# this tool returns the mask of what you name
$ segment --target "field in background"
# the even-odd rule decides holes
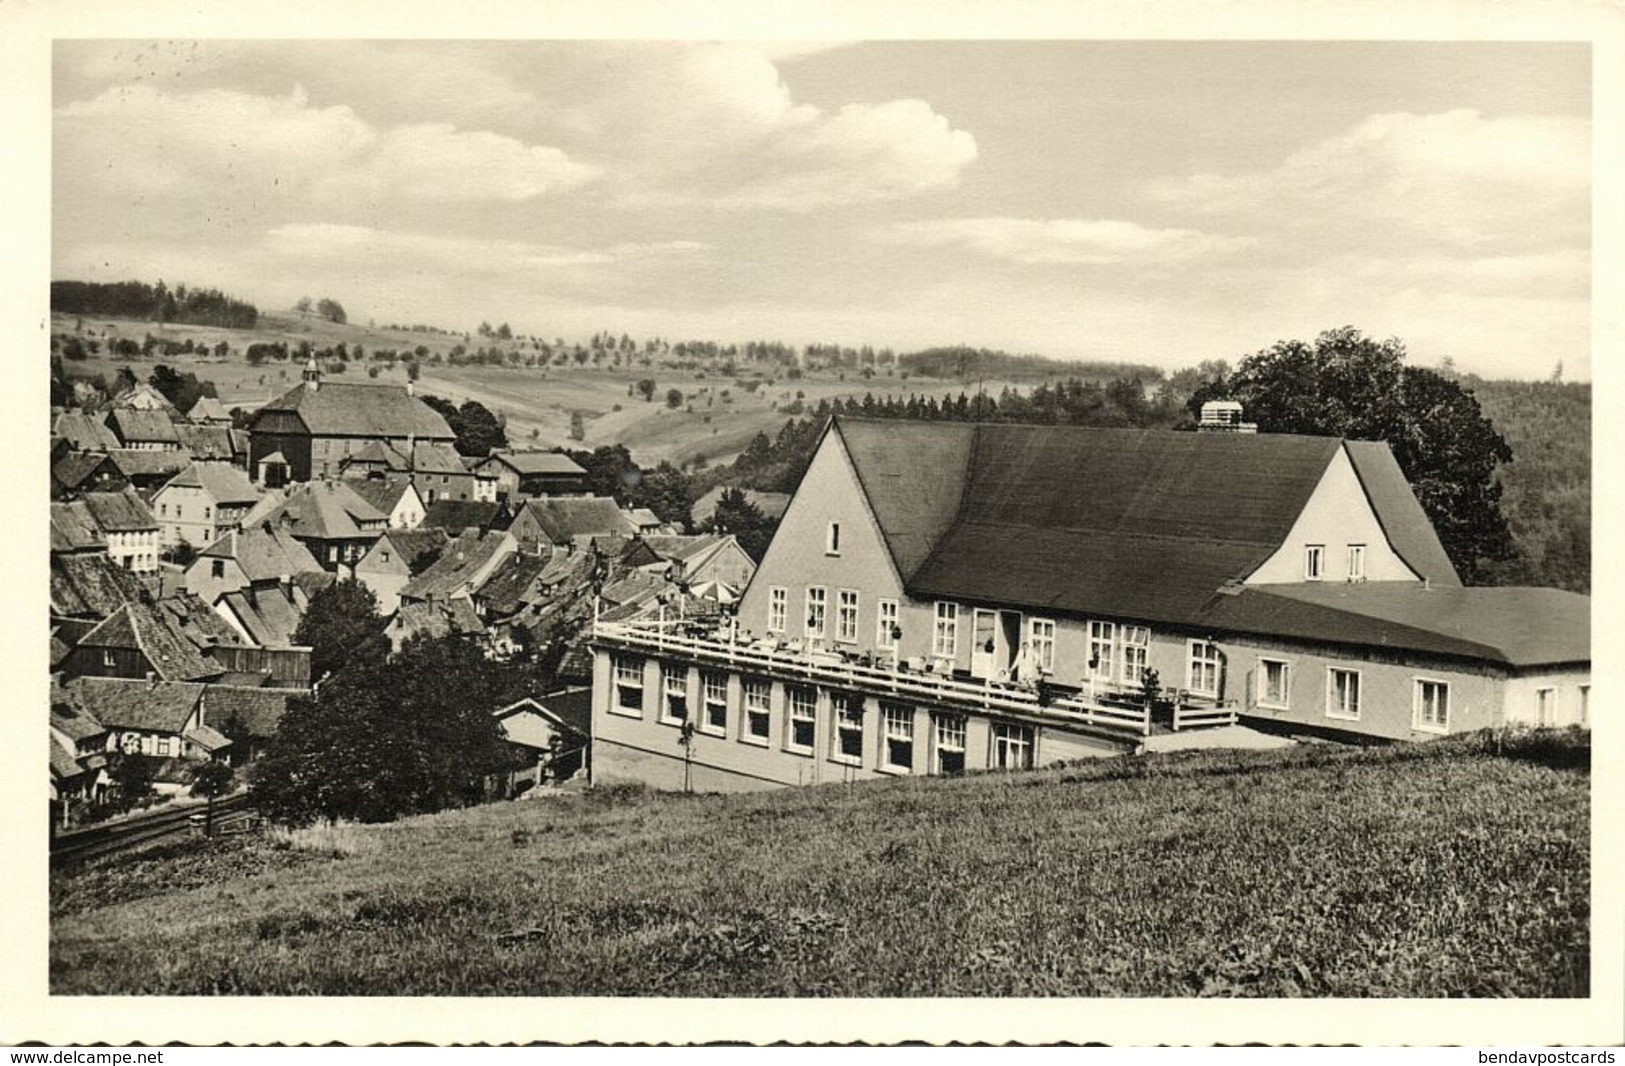
[[[421,994],[751,996],[1226,996],[1585,997],[1589,986],[1589,735],[1547,732],[1466,736],[1369,750],[1317,744],[1279,752],[1208,752],[1116,759],[1030,773],[819,786],[742,796],[658,795],[621,787],[269,841],[192,842],[138,862],[53,879],[50,977],[52,994]]]

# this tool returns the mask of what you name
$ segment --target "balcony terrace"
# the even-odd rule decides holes
[[[593,643],[604,648],[674,658],[703,667],[708,666],[935,706],[1012,715],[1039,722],[1070,725],[1122,737],[1236,724],[1236,705],[1171,688],[1154,707],[1146,706],[1140,694],[1125,685],[1095,682],[1070,687],[1044,680],[1032,684],[970,677],[926,663],[875,659],[819,648],[807,650],[770,640],[741,641],[728,626],[665,618],[644,618],[615,622],[594,620]]]

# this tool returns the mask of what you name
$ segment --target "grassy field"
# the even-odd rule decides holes
[[[814,787],[743,796],[656,795],[623,788],[480,808],[293,840],[193,842],[127,865],[60,876],[52,884],[51,989],[54,994],[577,994],[707,996],[1585,996],[1589,962],[1589,738],[1571,733],[1464,736],[1430,744],[1362,750],[1315,744],[1282,752],[1207,752],[1108,760],[1029,773]]]
[[[588,367],[517,368],[512,367],[424,365],[418,388],[454,401],[476,400],[507,419],[509,437],[517,446],[588,447],[622,442],[641,463],[652,464],[666,459],[683,465],[699,457],[711,463],[730,461],[758,432],[777,433],[788,416],[780,410],[800,397],[808,407],[835,396],[941,395],[975,390],[976,386],[938,379],[878,376],[865,380],[855,373],[813,372],[793,381],[777,370],[767,370],[776,380],[749,390],[738,385],[746,373],[726,378],[715,372],[658,366],[615,369]],[[420,344],[443,353],[463,338],[335,324],[311,317],[262,316],[262,326],[251,331],[181,325],[158,328],[154,323],[102,318],[84,319],[83,327],[99,341],[106,335],[142,340],[147,334],[212,346],[224,339],[233,350],[229,357],[186,355],[130,358],[102,353],[64,366],[69,376],[103,375],[108,381],[126,364],[144,381],[161,362],[214,382],[226,407],[256,407],[299,383],[301,367],[289,361],[250,366],[241,355],[249,344],[309,341],[318,348],[339,343],[408,351]],[[381,369],[377,378],[368,378],[368,365],[352,364],[340,380],[405,384],[405,370]],[[629,395],[640,378],[655,379],[658,388],[652,403]],[[583,412],[585,435],[580,443],[569,439],[571,411]],[[53,316],[52,333],[73,334],[75,316]],[[680,409],[667,409],[664,395],[675,387],[686,397]],[[1001,380],[981,383],[993,393],[1009,383]],[[476,337],[470,348],[498,343]]]

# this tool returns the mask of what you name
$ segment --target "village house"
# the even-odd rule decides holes
[[[190,453],[179,449],[165,450],[121,449],[108,450],[107,457],[123,481],[145,496],[149,496],[186,467],[191,461]]]
[[[441,415],[413,395],[412,387],[324,382],[312,358],[298,386],[257,410],[250,424],[250,468],[261,482],[276,487],[287,482],[339,475],[342,461],[375,444],[411,449],[415,443],[450,445],[456,437]]]
[[[261,495],[242,471],[225,463],[194,461],[154,495],[150,505],[160,523],[160,545],[167,549],[185,543],[194,547],[211,544],[223,533],[237,528]]]
[[[65,410],[56,416],[52,428],[52,438],[66,440],[74,451],[85,452],[103,452],[120,447],[119,439],[104,421],[88,413],[77,410]]]
[[[176,450],[181,446],[173,422],[166,412],[136,408],[115,408],[106,416],[106,425],[111,429],[121,448],[132,450]]]
[[[430,601],[471,600],[474,591],[516,551],[516,542],[505,532],[468,530],[447,544],[434,562],[400,588],[399,596],[403,602]]]
[[[237,644],[237,636],[224,621],[193,595],[185,594],[156,601],[141,598],[125,603],[77,640],[64,660],[63,669],[69,676],[138,679],[154,678],[167,681],[203,681],[219,679],[227,670],[212,654],[217,647]]]
[[[404,480],[413,483],[424,506],[439,500],[478,500],[495,501],[494,479],[477,477],[464,458],[450,444],[439,442],[409,441],[401,448],[373,440],[356,453],[341,460],[338,472],[347,479],[362,481],[379,479]]]
[[[739,606],[736,625],[701,629],[670,618],[598,625],[594,645],[595,780],[630,778],[675,788],[685,767],[673,730],[694,724],[689,771],[696,787],[737,789],[865,777],[1029,766],[1141,748],[1168,731],[1235,722],[1357,738],[1420,739],[1516,721],[1589,722],[1589,599],[1555,590],[1463,588],[1386,444],[1300,436],[875,421],[837,417],[826,430],[797,494]]]
[[[356,492],[351,482],[343,479],[325,478],[317,481],[290,486],[281,503],[264,515],[263,522],[285,525],[288,532],[302,543],[324,569],[345,576],[387,528],[389,517]]]
[[[386,514],[388,528],[394,530],[414,530],[423,522],[427,505],[409,478],[395,476],[390,477],[370,477],[349,479],[348,483],[353,490],[381,513]]]
[[[589,492],[586,471],[566,455],[555,452],[517,451],[499,451],[480,461],[475,470],[494,478],[496,500],[511,500],[540,496],[579,495]]]
[[[164,394],[149,383],[137,382],[129,388],[117,394],[112,401],[112,407],[150,412],[164,413],[167,417],[174,410],[174,406]]]
[[[53,462],[51,469],[51,497],[54,501],[87,491],[117,491],[126,486],[123,477],[105,453],[68,452]]]
[[[638,568],[662,574],[691,594],[727,603],[736,601],[750,581],[756,569],[755,563],[732,534],[700,534],[696,535],[645,535],[633,545],[641,544],[655,559]]]
[[[103,553],[64,554],[53,552],[50,559],[49,578],[50,622],[53,637],[69,647],[126,604],[150,598],[142,578],[114,563]],[[53,648],[52,665],[54,669],[66,655],[66,649],[59,656]]]
[[[436,528],[393,529],[383,534],[356,565],[354,571],[356,579],[372,591],[378,602],[380,613],[386,617],[395,613],[400,603],[400,591],[411,579],[421,573],[441,557],[451,539],[444,531]]]
[[[233,418],[218,398],[210,396],[201,396],[185,414],[186,421],[200,425],[215,425],[230,426]]]
[[[186,588],[212,607],[224,595],[250,588],[267,588],[289,583],[298,575],[309,573],[326,573],[302,543],[294,537],[287,524],[263,522],[242,529],[229,531],[204,548],[185,572]]]
[[[468,530],[506,530],[512,517],[504,503],[470,500],[465,501],[441,498],[426,506],[420,528],[437,528],[454,537]]]
[[[217,424],[200,424],[176,423],[174,427],[180,450],[196,460],[226,462],[247,472],[248,442],[246,432]]]
[[[539,787],[559,784],[586,774],[590,744],[591,689],[582,687],[551,693],[538,699],[527,697],[493,712],[505,738],[516,754],[520,766],[503,776],[500,792],[510,797],[519,797]]]
[[[107,542],[106,537],[86,502],[81,499],[67,501],[58,501],[50,503],[50,549],[53,556],[68,555],[107,555]]]
[[[637,527],[612,497],[550,497],[526,500],[517,510],[507,528],[523,550],[534,553],[544,551],[554,546],[570,547],[583,538],[611,535],[629,538],[637,533]]]
[[[114,562],[136,573],[150,573],[158,570],[158,525],[151,510],[134,491],[127,489],[120,492],[88,492],[81,495],[75,514],[87,514],[101,533],[108,557]]]

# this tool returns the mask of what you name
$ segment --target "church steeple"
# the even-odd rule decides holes
[[[313,392],[320,388],[321,374],[315,356],[311,355],[308,360],[302,376],[303,380]]]

